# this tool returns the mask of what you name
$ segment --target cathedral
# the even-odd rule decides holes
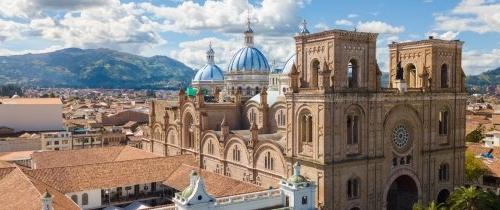
[[[445,201],[454,188],[464,184],[465,117],[466,95],[464,83],[465,77],[461,63],[463,41],[455,40],[442,40],[431,37],[425,40],[398,43],[394,42],[389,45],[389,84],[381,84],[382,73],[378,66],[376,56],[377,33],[337,30],[309,33],[304,20],[295,38],[295,53],[287,58],[282,68],[270,65],[266,57],[254,44],[254,32],[248,22],[244,35],[244,46],[234,54],[224,72],[214,61],[215,52],[210,45],[207,54],[207,64],[198,71],[192,81],[192,87],[198,91],[191,95],[181,88],[175,100],[154,100],[150,108],[150,126],[143,143],[143,149],[166,156],[193,154],[202,169],[268,188],[276,188],[280,179],[293,175],[293,165],[298,162],[302,165],[302,176],[316,183],[316,207],[320,209],[364,210],[373,209],[410,209],[414,202]]]

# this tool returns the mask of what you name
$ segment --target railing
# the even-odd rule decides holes
[[[219,198],[216,199],[216,205],[227,205],[244,202],[248,201],[259,200],[268,198],[269,199],[279,197],[281,196],[281,190],[279,189],[272,189],[274,190],[270,190],[252,193],[238,195]]]
[[[162,192],[155,192],[153,193],[147,193],[131,194],[128,196],[119,196],[116,194],[112,194],[110,199],[106,196],[101,196],[102,203],[105,204],[109,204],[110,201],[112,203],[110,204],[125,203],[140,200],[147,200],[165,197],[161,194],[165,194]]]

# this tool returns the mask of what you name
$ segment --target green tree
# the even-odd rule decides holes
[[[483,175],[487,173],[488,171],[487,167],[484,164],[481,160],[477,158],[470,152],[466,152],[465,155],[465,177],[469,182],[474,183],[478,183],[479,179]]]
[[[458,188],[451,194],[449,199],[447,203],[451,209],[456,210],[496,210],[500,209],[499,198],[495,195],[493,193],[484,191],[473,186],[468,187],[462,187]]]
[[[484,137],[484,131],[485,129],[483,125],[481,123],[476,129],[468,134],[467,133],[466,140],[468,142],[476,142],[476,143],[481,141]]]

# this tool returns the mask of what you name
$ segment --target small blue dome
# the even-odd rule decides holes
[[[283,68],[282,73],[283,74],[289,74],[292,70],[293,63],[294,65],[296,61],[296,55],[295,53],[290,56],[289,57],[286,62]]]
[[[194,82],[205,81],[223,81],[224,79],[224,74],[223,72],[217,65],[213,64],[207,64],[199,70],[194,77],[192,81]]]
[[[248,72],[270,72],[270,67],[266,58],[257,48],[248,46],[238,50],[229,62],[228,71],[231,72],[239,72],[243,71]]]

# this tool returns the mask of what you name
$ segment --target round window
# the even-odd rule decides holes
[[[404,125],[400,125],[396,127],[395,127],[393,131],[393,142],[396,148],[400,150],[400,149],[404,149],[408,144],[410,140],[409,133],[407,129]]]

